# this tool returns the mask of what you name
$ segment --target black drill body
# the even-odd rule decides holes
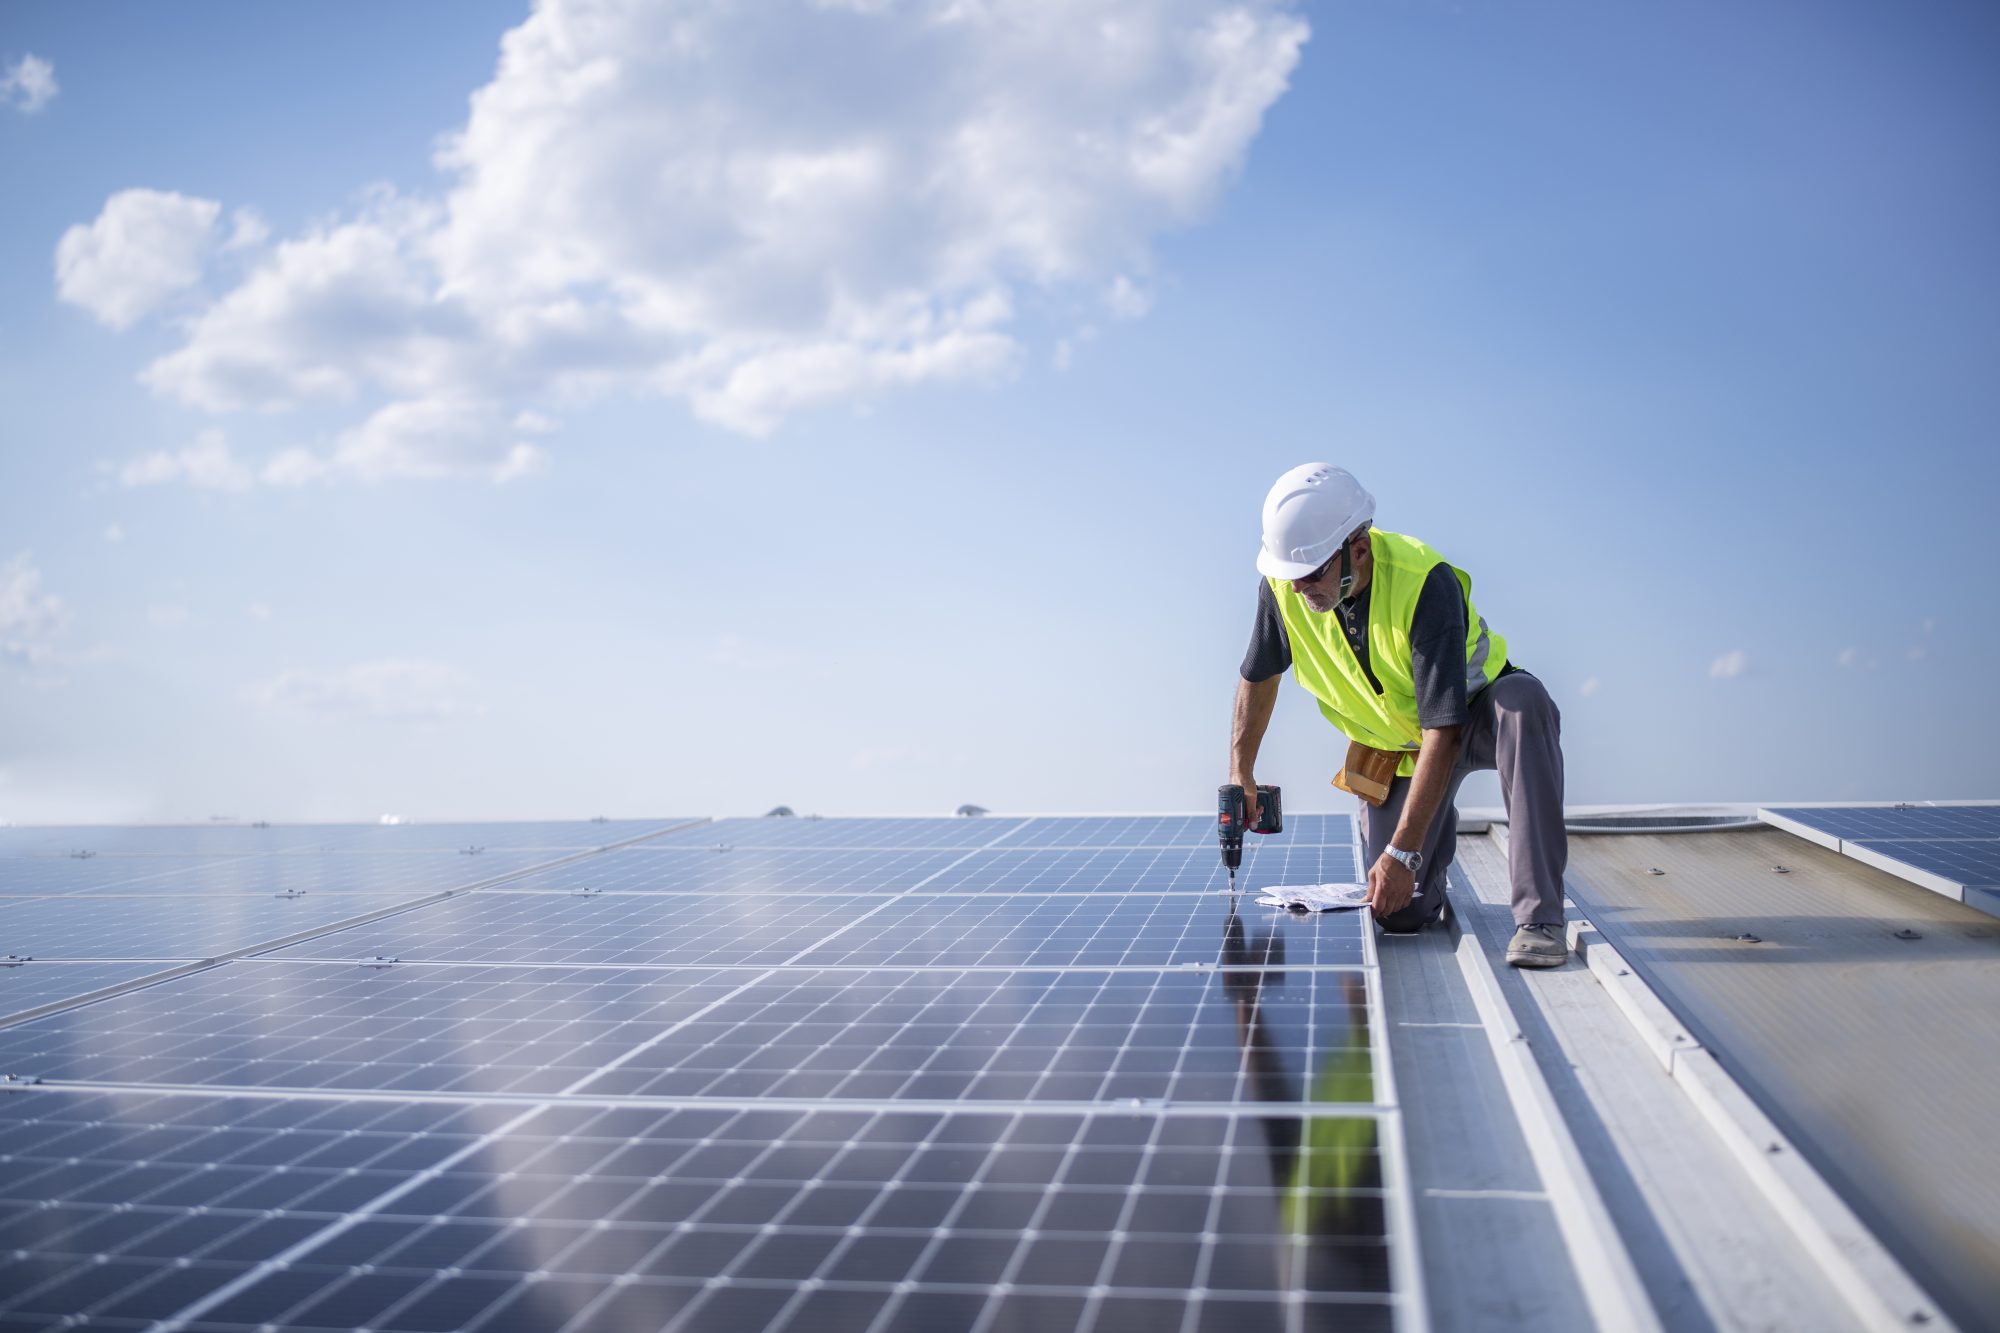
[[[1218,811],[1218,831],[1223,862],[1229,873],[1230,889],[1234,893],[1235,874],[1241,863],[1244,832],[1251,831],[1261,834],[1282,832],[1280,790],[1277,786],[1260,784],[1257,789],[1260,809],[1254,828],[1247,828],[1247,804],[1243,787],[1236,784],[1225,784],[1219,788]]]

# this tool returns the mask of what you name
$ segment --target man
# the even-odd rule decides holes
[[[1419,540],[1373,528],[1374,499],[1349,473],[1326,463],[1308,463],[1286,472],[1264,503],[1258,614],[1235,699],[1230,781],[1243,786],[1255,821],[1255,760],[1274,705],[1280,677],[1288,667],[1352,744],[1337,783],[1363,795],[1364,849],[1372,909],[1388,933],[1405,934],[1440,920],[1446,906],[1446,873],[1455,853],[1457,789],[1470,772],[1497,768],[1508,816],[1511,894],[1516,930],[1508,945],[1507,960],[1518,967],[1556,967],[1565,962],[1562,877],[1567,858],[1559,713],[1539,679],[1509,663],[1506,643],[1473,607],[1470,577]]]

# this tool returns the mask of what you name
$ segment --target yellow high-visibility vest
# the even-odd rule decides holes
[[[1405,752],[1397,773],[1403,777],[1413,773],[1422,738],[1413,679],[1411,628],[1419,595],[1430,571],[1445,560],[1434,549],[1412,537],[1371,528],[1369,534],[1374,563],[1369,590],[1367,638],[1369,665],[1380,688],[1364,672],[1343,631],[1338,612],[1314,613],[1284,578],[1270,580],[1289,643],[1295,679],[1315,697],[1323,714],[1350,739],[1378,749]],[[1470,575],[1453,567],[1466,602],[1465,678],[1468,698],[1491,683],[1507,663],[1505,639],[1491,630],[1472,603]]]

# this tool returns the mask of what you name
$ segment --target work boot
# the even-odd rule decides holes
[[[1532,923],[1518,927],[1509,944],[1507,951],[1507,962],[1514,967],[1549,968],[1564,964],[1567,952],[1566,942],[1559,927],[1550,924]]]

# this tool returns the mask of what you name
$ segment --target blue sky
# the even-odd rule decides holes
[[[1382,525],[1422,536],[1472,573],[1479,605],[1563,706],[1572,802],[2000,796],[1988,537],[2000,467],[2000,162],[1992,155],[2000,18],[1988,6],[1140,3],[934,7],[902,3],[604,6],[91,6],[13,1],[0,21],[0,819],[336,818],[867,811],[1203,809],[1223,771],[1231,691],[1251,616],[1258,503],[1276,474],[1309,458],[1347,465],[1377,494]],[[1338,739],[1289,684],[1259,771],[1298,809],[1330,809]]]

